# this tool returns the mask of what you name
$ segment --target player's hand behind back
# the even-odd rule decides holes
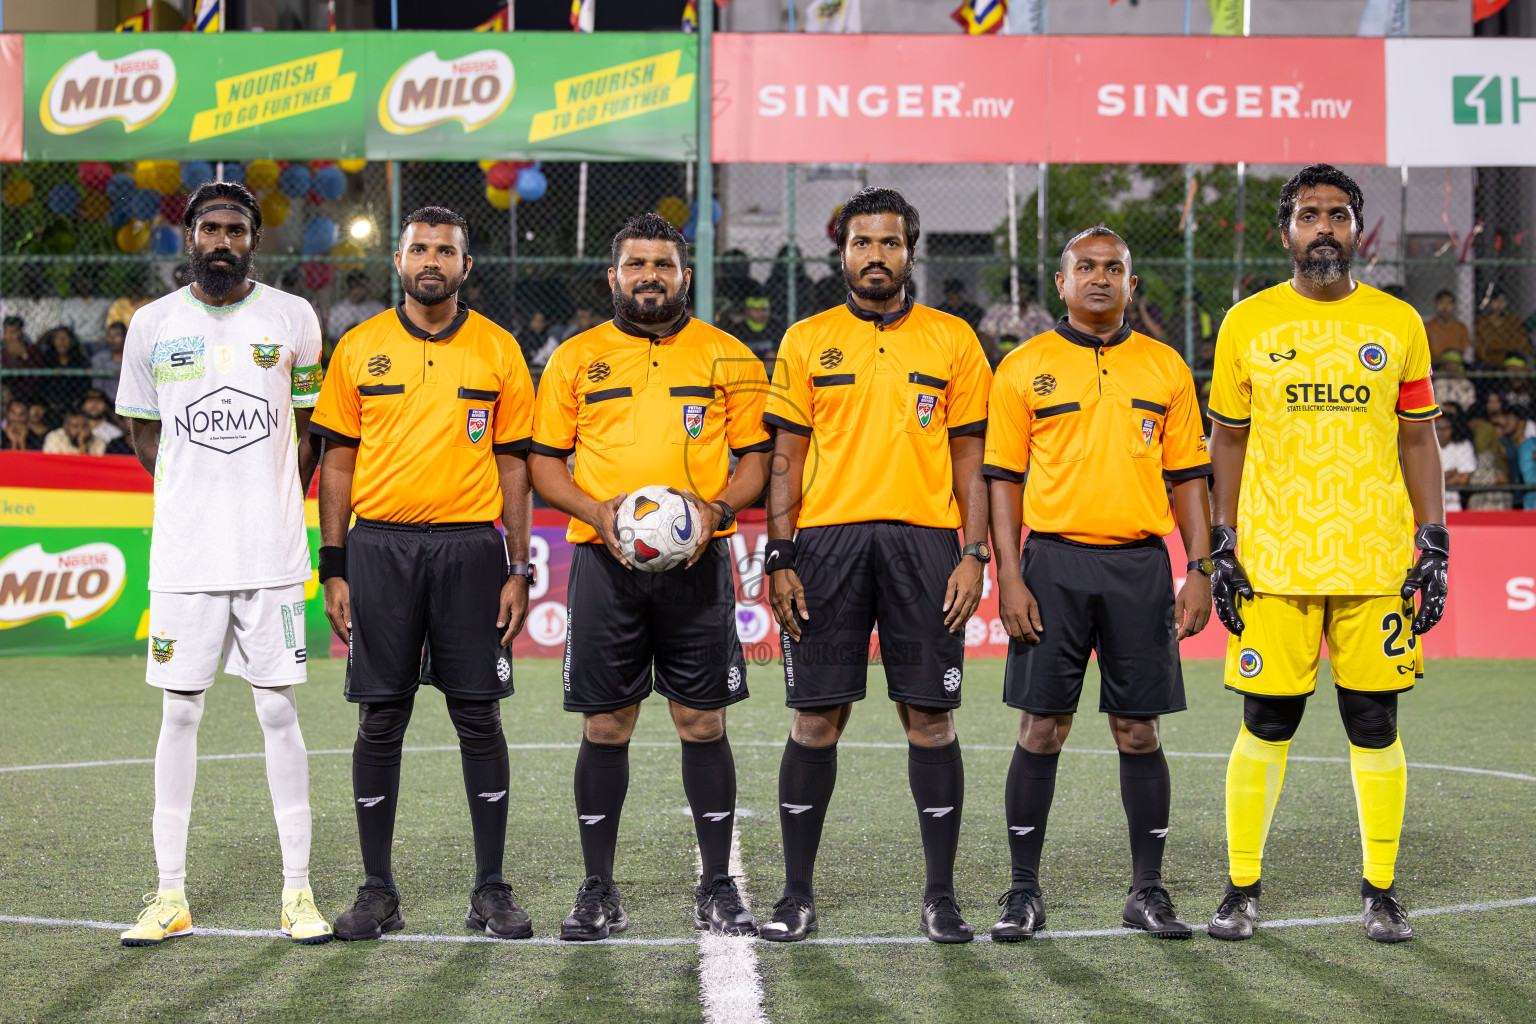
[[[344,642],[349,642],[351,625],[349,584],[344,578],[337,576],[326,580],[324,584],[324,607],[326,616],[336,636]]]

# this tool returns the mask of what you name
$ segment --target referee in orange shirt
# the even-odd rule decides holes
[[[1101,225],[1078,234],[1064,249],[1055,282],[1068,311],[1053,331],[1030,339],[1003,359],[993,385],[983,473],[990,479],[992,531],[997,554],[1000,616],[1012,640],[1005,670],[1004,701],[1023,712],[1004,803],[1014,876],[992,935],[995,942],[1030,938],[1046,920],[1037,873],[1059,756],[1076,711],[1090,653],[1097,653],[1101,685],[1100,710],[1107,713],[1119,754],[1122,801],[1128,821],[1134,880],[1122,911],[1122,924],[1165,938],[1189,938],[1191,929],[1178,919],[1160,876],[1169,823],[1170,779],[1158,732],[1159,716],[1186,708],[1178,642],[1202,630],[1211,612],[1208,483],[1211,472],[1191,371],[1174,349],[1131,330],[1123,316],[1136,286],[1129,249],[1119,235]],[[1190,561],[1185,585],[1175,598],[1164,537],[1175,525],[1174,511]],[[1020,563],[1021,515],[1030,532]]]
[[[325,441],[320,484],[320,576],[331,626],[348,644],[345,697],[361,706],[352,775],[365,881],[353,905],[334,920],[337,939],[374,939],[405,926],[390,860],[403,740],[417,689],[423,683],[441,689],[457,732],[474,839],[476,875],[465,926],[502,939],[531,937],[531,919],[516,903],[501,874],[509,797],[509,764],[498,702],[513,692],[509,645],[522,626],[534,569],[528,564],[531,500],[525,461],[531,442],[534,387],[513,335],[456,301],[471,266],[467,225],[456,213],[440,207],[424,207],[406,217],[395,262],[406,295],[402,304],[347,331],[335,351],[310,430]],[[492,524],[499,515],[505,524],[505,539]]]

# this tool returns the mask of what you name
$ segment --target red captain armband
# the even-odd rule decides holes
[[[1421,379],[1403,383],[1400,387],[1396,410],[1403,418],[1418,419],[1435,418],[1439,413],[1430,378],[1426,377]]]

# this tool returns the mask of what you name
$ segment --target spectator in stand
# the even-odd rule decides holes
[[[113,419],[104,392],[94,388],[87,391],[81,405],[81,410],[87,417],[92,435],[98,438],[110,448],[113,442],[124,437],[124,432]]]
[[[129,294],[115,300],[108,309],[105,318],[105,324],[120,323],[126,327],[137,310],[152,301],[152,298],[144,294],[144,272],[140,266],[132,276],[128,290]]]
[[[976,328],[978,337],[994,366],[1000,358],[1019,344],[1054,329],[1055,321],[1041,305],[1033,301],[1032,288],[1022,279],[1019,284],[1020,306],[1016,307],[1010,299],[1010,282],[1003,278],[997,285],[997,301],[987,308]]]
[[[549,318],[543,308],[536,309],[526,323],[518,326],[514,333],[527,358],[531,361],[532,355],[540,351],[548,337],[551,327]]]
[[[114,322],[107,325],[104,343],[93,352],[90,358],[91,368],[104,371],[103,375],[91,379],[91,387],[100,391],[110,400],[115,400],[116,392],[120,374],[127,328],[123,323]]]
[[[1143,284],[1139,279],[1132,301],[1125,314],[1125,322],[1134,331],[1157,340],[1166,342],[1166,331],[1163,324],[1163,315],[1160,307],[1147,301]],[[1214,341],[1211,349],[1214,354]]]
[[[772,369],[786,326],[772,308],[771,299],[766,289],[759,286],[742,297],[742,316],[730,325],[730,332],[746,345],[764,363],[771,380]]]
[[[36,351],[24,331],[24,322],[20,316],[5,316],[3,323],[3,347],[0,351],[0,371],[38,369],[39,363]],[[37,378],[19,378],[14,378],[13,395],[28,401],[36,394],[38,386]]]
[[[1211,337],[1201,340],[1196,353],[1194,363],[1191,369],[1197,371],[1211,372],[1214,368],[1215,342]]]
[[[1505,406],[1498,412],[1490,415],[1490,420],[1498,432],[1498,438],[1503,449],[1510,482],[1536,484],[1536,476],[1526,480],[1521,469],[1519,454],[1521,446],[1528,440],[1536,440],[1536,422],[1526,418],[1521,411]]]
[[[1509,356],[1501,368],[1506,376],[1496,383],[1502,384],[1499,393],[1503,408],[1514,412],[1527,419],[1536,417],[1536,393],[1533,393],[1531,371],[1526,359],[1518,356]]]
[[[387,307],[381,301],[369,294],[369,280],[366,271],[356,270],[349,272],[346,279],[348,291],[344,299],[334,304],[326,314],[326,335],[332,339],[338,339],[354,326],[384,311]]]
[[[603,320],[590,304],[583,303],[577,305],[570,321],[551,328],[545,342],[534,354],[530,361],[532,365],[541,367],[546,363],[558,345],[568,338],[597,326]]]
[[[958,278],[952,278],[945,281],[943,286],[944,294],[943,301],[937,305],[936,309],[964,320],[974,331],[986,311],[968,300],[966,282]]]
[[[1474,409],[1469,421],[1476,458],[1476,467],[1471,480],[1472,484],[1486,486],[1510,483],[1510,468],[1500,432],[1495,422],[1503,416],[1501,397],[1496,393],[1490,393],[1482,407]],[[1509,510],[1512,506],[1510,492],[1480,492],[1470,496],[1465,506],[1470,510]]]
[[[780,247],[766,285],[766,289],[774,309],[788,310],[788,283],[790,279],[788,264],[791,247],[787,244]],[[797,245],[793,250],[795,258],[796,307],[798,316],[802,318],[820,310],[810,309],[809,300],[815,291],[815,285],[807,273],[805,258]],[[842,301],[841,293],[833,306]],[[839,274],[840,284],[843,276]]]
[[[72,328],[59,325],[47,333],[38,347],[39,368],[54,371],[76,371],[90,368],[91,363]],[[72,408],[77,406],[90,386],[87,378],[70,373],[42,378],[38,393],[56,408]]]
[[[0,437],[0,450],[18,450],[39,451],[42,447],[42,439],[33,435],[29,429],[27,405],[23,402],[14,399],[8,403],[5,425]]]
[[[1454,352],[1462,359],[1470,358],[1472,351],[1471,339],[1466,325],[1456,315],[1456,296],[1451,290],[1440,290],[1435,297],[1435,314],[1425,320],[1425,328],[1429,343],[1432,364],[1439,364],[1447,353]]]
[[[1509,309],[1508,297],[1501,291],[1496,291],[1489,300],[1488,311],[1478,318],[1476,325],[1475,344],[1477,360],[1485,367],[1500,368],[1511,355],[1529,360],[1531,352],[1529,339],[1521,319]]]
[[[28,405],[28,428],[40,448],[52,428],[47,406],[39,402],[34,402]]]
[[[1454,489],[1470,483],[1477,466],[1476,454],[1469,435],[1459,416],[1442,409],[1442,414],[1435,422],[1436,436],[1440,447],[1442,467],[1444,474],[1444,507],[1447,512],[1462,511],[1461,491]]]
[[[1528,482],[1536,480],[1536,439],[1528,438],[1522,441],[1517,451],[1517,456],[1522,479]],[[1536,491],[1527,490],[1522,496],[1521,503],[1524,510],[1536,511]]]
[[[68,413],[63,426],[50,432],[45,439],[42,450],[45,454],[104,455],[106,450],[106,443],[92,434],[89,421],[84,412],[77,409]]]
[[[1435,372],[1432,378],[1434,394],[1437,404],[1454,403],[1462,409],[1470,409],[1476,403],[1476,390],[1471,380],[1466,377],[1463,356],[1459,350],[1448,349],[1435,359]]]
[[[822,262],[830,272],[812,283],[810,300],[804,302],[800,301],[797,294],[797,317],[801,319],[837,307],[846,301],[848,293],[845,277],[841,271],[841,259],[840,252],[834,249]]]

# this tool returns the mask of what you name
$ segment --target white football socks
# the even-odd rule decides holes
[[[285,888],[300,889],[310,886],[308,872],[312,832],[307,753],[297,717],[294,686],[269,688],[252,686],[256,712],[264,734],[266,768],[280,842]]]
[[[204,706],[204,692],[189,695],[164,691],[162,723],[155,754],[155,807],[152,820],[152,829],[161,890],[181,890],[185,883],[187,838],[197,764],[197,733]]]

